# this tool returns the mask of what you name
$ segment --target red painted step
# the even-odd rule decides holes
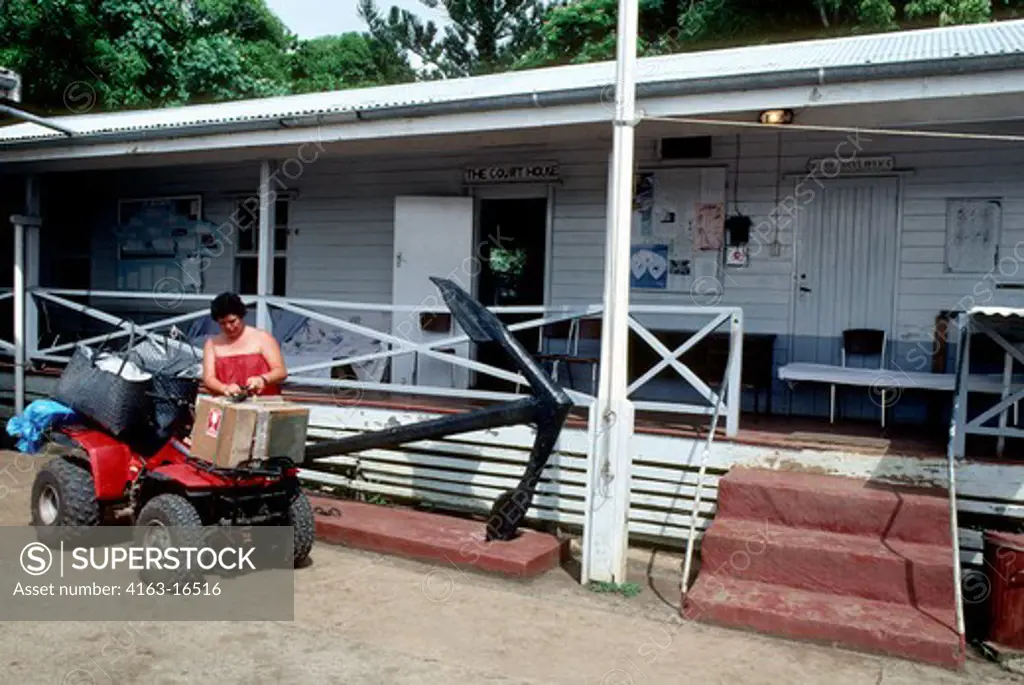
[[[742,468],[735,468],[719,481],[717,518],[736,518],[770,522],[786,526],[947,546],[951,545],[948,502],[945,492],[916,489],[912,491],[850,478],[784,471]]]
[[[811,591],[832,593],[925,607],[951,607],[954,599],[952,546],[923,545],[894,539],[884,541],[878,538],[841,534],[789,527],[749,520],[716,518],[702,540],[702,569],[713,574],[743,580],[758,581]]]
[[[315,512],[338,512],[336,516],[317,513],[315,517],[316,536],[326,542],[345,545],[367,550],[523,578],[537,576],[557,566],[569,541],[524,528],[515,540],[486,542],[485,537],[486,523],[426,512],[316,496],[309,494]]]
[[[705,574],[694,584],[685,601],[683,613],[686,618],[770,633],[790,638],[840,644],[841,646],[905,658],[911,658],[957,670],[964,664],[964,649],[955,631],[955,618],[952,612],[925,611],[909,606],[825,593],[820,593]]]

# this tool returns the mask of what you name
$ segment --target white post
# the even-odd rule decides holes
[[[15,414],[24,412],[26,389],[25,375],[26,359],[26,333],[25,329],[26,309],[25,241],[26,227],[39,227],[40,218],[21,215],[12,215],[10,220],[14,227],[14,258],[13,291],[15,366],[14,372],[15,382]]]
[[[273,293],[274,237],[276,193],[270,188],[270,180],[274,165],[268,159],[261,162],[261,174],[259,190],[260,208],[259,213],[259,236],[257,261],[258,269],[257,294],[257,327],[270,332],[273,325],[265,298]]]
[[[41,231],[39,222],[30,222],[25,224],[24,246],[25,252],[25,269],[24,273],[26,290],[25,309],[25,326],[24,331],[26,347],[26,359],[29,363],[37,355],[39,338],[38,331],[38,310],[34,297],[27,291],[40,285],[41,247]],[[30,217],[41,218],[39,183],[37,177],[29,176],[26,181],[26,214]]]
[[[596,402],[590,413],[590,435],[591,441],[583,548],[582,580],[584,584],[594,581],[620,583],[627,581],[628,524],[634,419],[633,405],[627,398],[627,366],[630,244],[634,167],[634,130],[636,115],[635,70],[637,57],[638,3],[634,0],[619,0],[614,139],[609,175],[608,204],[608,232],[606,246],[600,380]]]
[[[743,344],[743,330],[742,309],[732,314],[730,329],[730,358],[734,360],[729,367],[729,375],[727,381],[726,397],[727,405],[726,432],[728,437],[733,438],[738,435],[742,398],[742,366]],[[767,392],[772,393],[770,384]]]
[[[1001,395],[1001,400],[1006,400],[1010,393],[1009,391],[1012,381],[1012,375],[1014,359],[1009,353],[1005,353],[1003,379],[1003,389]],[[1000,433],[997,442],[997,448],[996,453],[999,458],[1003,456],[1005,449],[1005,435]],[[1000,413],[999,425],[1000,431],[1006,430],[1007,422],[1009,406]]]
[[[25,283],[24,260],[24,238],[25,230],[23,221],[24,217],[15,216],[11,218],[14,225],[14,281],[13,285],[14,313],[15,378],[14,409],[16,415],[23,413],[25,406],[25,362],[26,354],[24,328],[25,320]]]

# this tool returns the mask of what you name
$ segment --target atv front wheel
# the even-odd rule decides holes
[[[314,513],[310,501],[304,493],[300,492],[291,502],[288,513],[288,524],[294,528],[293,555],[294,566],[297,567],[304,562],[310,553],[314,543],[315,531],[315,522]]]
[[[57,544],[62,540],[67,541],[75,537],[75,532],[67,529],[77,527],[98,526],[100,518],[100,508],[96,498],[94,479],[88,468],[65,457],[55,457],[40,470],[34,481],[32,489],[31,517],[32,525],[40,528],[40,539],[47,544]]]
[[[139,546],[161,548],[202,548],[204,540],[201,517],[195,507],[184,497],[174,494],[162,494],[151,499],[142,507],[136,522],[136,539]],[[139,572],[143,582],[184,583],[202,580],[204,576],[202,569],[197,566],[188,569],[187,558],[178,557],[177,569],[154,569],[147,566]],[[197,557],[191,556],[193,565]]]

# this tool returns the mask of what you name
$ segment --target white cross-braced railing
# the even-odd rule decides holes
[[[447,314],[447,308],[286,297],[242,297],[247,306],[263,301],[269,308],[282,310],[379,343],[382,349],[315,362],[291,365],[288,384],[313,387],[502,401],[518,397],[518,390],[529,386],[521,374],[445,351],[470,342],[468,335],[455,333],[428,340],[414,340],[395,331],[393,320],[388,331],[324,312],[328,311],[371,312],[393,316],[404,314],[426,315]],[[734,307],[631,305],[629,328],[658,354],[661,360],[630,383],[627,393],[631,399],[666,368],[673,368],[682,383],[694,389],[708,404],[633,399],[636,409],[681,414],[713,415],[717,407],[726,417],[726,433],[734,437],[739,430],[740,390],[743,324],[742,309]],[[182,340],[157,332],[185,324],[209,314],[205,307],[142,324],[68,298],[90,298],[94,300],[208,303],[213,295],[47,289],[30,288],[31,296],[90,317],[112,327],[112,332],[33,349],[31,359],[65,362],[75,346],[125,338],[135,330],[171,344],[186,345]],[[406,355],[425,357],[460,369],[487,375],[516,385],[516,393],[404,383],[317,377],[309,373],[342,367],[356,368],[393,360]],[[679,358],[723,325],[729,328],[729,359],[737,362],[725,365],[729,372],[717,393]],[[534,315],[528,320],[507,325],[512,333],[603,316],[603,307],[599,305],[568,307],[519,306],[488,308],[495,314]],[[646,317],[680,319],[697,316],[708,317],[708,322],[672,351],[641,321]],[[575,404],[588,407],[594,403],[594,394],[566,388]],[[565,363],[577,363],[572,355],[565,355]],[[201,348],[191,348],[201,357]]]

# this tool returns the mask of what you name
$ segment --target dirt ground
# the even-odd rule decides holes
[[[962,675],[901,661],[680,621],[664,588],[678,581],[648,582],[636,598],[593,593],[579,586],[568,572],[559,569],[531,583],[520,583],[317,543],[311,565],[296,572],[294,622],[93,623],[7,622],[0,624],[0,666],[3,682],[48,683],[71,685],[202,683],[362,683],[373,684],[578,683],[582,685],[638,685],[646,683],[765,684],[891,685],[1020,682],[1024,679],[985,662],[971,661]],[[0,452],[0,525],[28,524],[29,494],[35,466],[28,458]]]

